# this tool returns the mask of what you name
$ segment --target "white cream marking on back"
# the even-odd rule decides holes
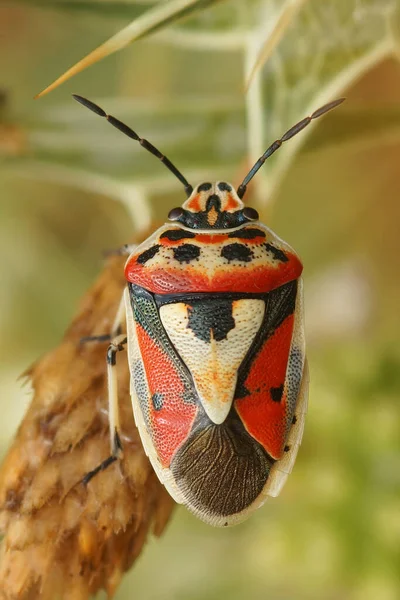
[[[233,301],[232,314],[235,324],[223,340],[217,341],[210,330],[210,343],[199,339],[189,325],[189,315],[190,305],[183,303],[176,303],[162,306],[160,310],[160,317],[164,327],[174,346],[191,373],[201,402],[209,418],[216,424],[222,424],[229,413],[232,403],[237,381],[237,372],[262,324],[265,310],[265,304],[263,300],[255,299],[242,299]]]

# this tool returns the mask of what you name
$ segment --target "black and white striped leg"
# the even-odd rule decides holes
[[[110,456],[94,469],[85,475],[82,482],[86,485],[95,476],[101,471],[105,470],[108,466],[123,456],[123,451],[120,434],[120,423],[118,397],[118,392],[116,366],[116,357],[117,353],[125,349],[127,341],[127,335],[123,334],[116,337],[109,346],[107,352],[108,397],[109,419],[110,441]]]

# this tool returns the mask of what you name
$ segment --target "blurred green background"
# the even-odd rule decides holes
[[[271,500],[247,522],[231,530],[210,529],[179,507],[161,541],[153,539],[116,594],[116,600],[302,599],[395,600],[400,598],[400,430],[399,407],[400,377],[400,201],[400,88],[399,3],[395,0],[335,0],[300,2],[265,0],[223,1],[170,26],[91,67],[44,98],[33,102],[33,96],[83,56],[128,23],[157,4],[148,0],[58,0],[19,2],[13,0],[0,6],[1,39],[0,180],[0,377],[2,394],[1,449],[4,453],[29,401],[29,393],[15,380],[25,368],[59,341],[83,294],[101,268],[103,250],[120,246],[152,222],[163,222],[169,209],[185,200],[180,184],[150,155],[70,99],[73,91],[93,99],[162,149],[194,185],[203,179],[223,179],[238,184],[252,161],[287,128],[326,101],[346,93],[347,103],[282,148],[259,174],[246,199],[256,205],[266,222],[298,251],[304,260],[308,350],[311,374],[310,405],[304,440],[294,471],[279,498]],[[282,15],[281,10],[297,5],[297,12],[245,94],[245,76]]]

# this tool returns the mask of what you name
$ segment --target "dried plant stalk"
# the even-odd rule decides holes
[[[121,354],[118,364],[121,418],[124,450],[124,458],[97,475],[86,487],[81,483],[83,476],[109,455],[109,441],[105,353],[107,344],[97,343],[80,344],[81,337],[110,331],[124,285],[122,257],[109,258],[105,270],[83,300],[79,313],[68,330],[60,346],[37,362],[28,373],[34,389],[34,397],[0,472],[0,528],[4,535],[1,551],[0,576],[0,600],[54,600],[58,599],[83,600],[103,588],[112,597],[123,575],[139,554],[150,531],[160,536],[171,514],[173,502],[157,479],[144,453],[133,418],[129,395],[129,377],[126,357]]]

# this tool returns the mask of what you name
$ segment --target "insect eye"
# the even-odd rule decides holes
[[[175,221],[180,219],[184,213],[184,210],[180,207],[176,207],[172,209],[171,210],[168,215],[168,219],[172,221]]]
[[[254,221],[259,219],[259,213],[254,208],[250,207],[245,207],[243,210],[243,215],[245,218],[246,219],[250,221]]]

